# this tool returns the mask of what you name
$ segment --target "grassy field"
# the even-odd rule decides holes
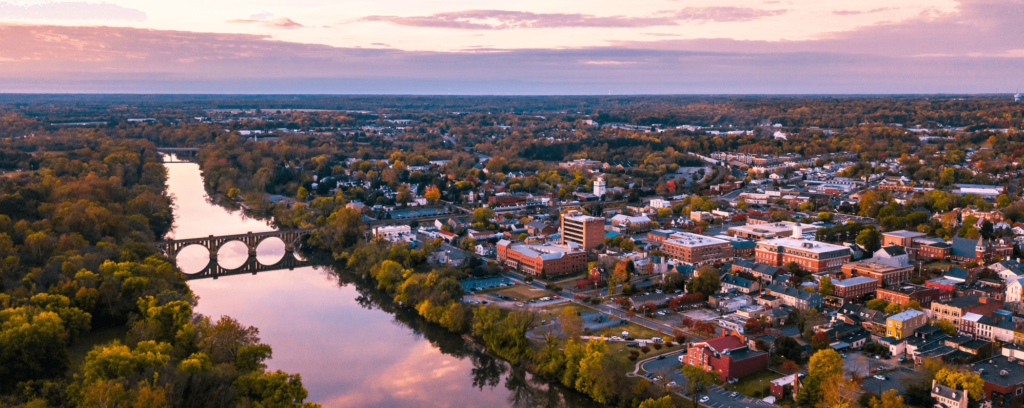
[[[923,265],[923,269],[938,269],[943,271],[947,271],[952,265],[951,263],[943,261],[937,261],[939,262],[934,262]]]
[[[552,292],[534,287],[529,285],[517,285],[511,287],[501,288],[495,292],[504,295],[519,301],[531,300],[554,295]]]
[[[626,347],[627,342],[608,342],[608,349],[610,354],[627,361],[631,350],[641,351],[639,348],[634,348]],[[656,350],[652,347],[650,348],[650,352],[645,354],[641,352],[637,361],[643,360],[652,357],[663,354],[680,351],[682,346],[676,345],[672,347],[664,347],[660,350]],[[637,363],[635,362],[629,361],[630,367]],[[646,373],[641,368],[640,373]]]
[[[623,331],[630,332],[629,336],[638,339],[649,339],[656,336],[661,337],[665,336],[664,334],[633,323],[628,323],[624,325],[617,325],[612,327],[608,327],[592,332],[592,336],[603,336],[607,337],[616,336],[620,336]]]
[[[763,398],[767,396],[770,385],[770,381],[783,376],[771,371],[765,370],[745,377],[736,383],[723,386],[727,391],[735,391],[747,396],[755,398]]]

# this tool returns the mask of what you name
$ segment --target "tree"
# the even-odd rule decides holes
[[[859,394],[860,389],[855,380],[845,378],[842,374],[834,374],[822,381],[822,399],[816,406],[820,408],[853,408]]]
[[[619,261],[616,265],[613,271],[613,276],[617,282],[627,282],[630,277],[630,273],[628,270],[628,266],[626,262]]]
[[[792,373],[797,371],[800,369],[799,365],[795,362],[791,360],[785,360],[779,367],[780,370],[787,373]]]
[[[984,396],[984,381],[978,373],[973,372],[956,370],[944,368],[938,371],[935,376],[935,382],[954,388],[967,391],[969,396],[976,401],[980,399]]]
[[[808,374],[805,378],[804,387],[800,389],[796,399],[797,403],[802,406],[810,406],[815,405],[820,402],[823,395],[823,383],[828,380],[842,375],[843,363],[841,356],[834,350],[828,348],[817,351],[810,359]]]
[[[814,334],[812,338],[811,345],[814,350],[822,350],[828,348],[831,342],[831,338],[825,332],[819,332]]]
[[[0,310],[0,391],[9,390],[17,383],[21,381],[53,377],[64,372],[70,362],[65,339],[65,331],[63,322],[56,312],[42,311],[29,307]]]
[[[575,384],[576,390],[588,395],[599,403],[604,404],[612,394],[613,390],[607,388],[603,381],[599,381],[603,370],[603,362],[605,353],[607,353],[607,345],[604,341],[597,339],[592,339],[587,343],[585,352],[583,357],[580,361],[580,369]]]
[[[697,277],[693,279],[687,284],[687,288],[690,293],[701,293],[707,296],[713,295],[719,291],[721,285],[720,284],[719,272],[716,268],[709,266],[704,266],[697,270]]]
[[[780,336],[775,340],[774,345],[775,354],[784,358],[784,359],[798,363],[802,360],[802,349],[799,343],[791,337],[785,336]]]
[[[891,303],[886,306],[886,307],[884,311],[886,314],[894,314],[899,313],[903,310],[903,306],[897,303]]]
[[[834,288],[830,277],[826,276],[820,279],[819,286],[819,295],[823,297],[830,296],[832,295]]]
[[[432,203],[436,203],[441,197],[440,189],[433,185],[429,185],[426,190],[424,196],[425,199]]]
[[[949,335],[956,335],[958,331],[956,327],[953,323],[946,320],[939,319],[935,319],[930,323],[935,326],[945,333]]]
[[[699,407],[697,402],[701,396],[707,394],[709,385],[714,384],[716,378],[714,373],[692,365],[684,365],[681,369],[682,373],[688,379],[683,386],[692,399],[693,407]]]
[[[299,406],[305,408],[319,407],[318,405],[303,402],[308,395],[302,384],[300,374],[290,375],[281,371],[274,372],[255,372],[239,377],[235,380],[234,384],[240,404],[244,406]]]
[[[898,391],[893,388],[882,393],[881,398],[873,398],[870,404],[870,408],[905,408],[903,397],[898,395]]]
[[[299,187],[296,194],[299,199],[304,200],[309,196],[309,194],[308,190],[304,187]]]
[[[856,238],[856,243],[865,249],[866,252],[872,254],[881,248],[881,234],[875,227],[870,226],[860,231]]]
[[[744,334],[751,335],[760,333],[764,330],[759,319],[751,317],[746,322],[744,326]]]
[[[558,321],[565,338],[568,340],[577,339],[583,334],[583,318],[577,314],[574,308],[566,307],[562,311],[558,318]]]
[[[866,307],[873,310],[884,312],[887,306],[888,306],[888,302],[882,299],[874,299],[866,302]]]
[[[666,395],[661,398],[656,400],[652,398],[650,398],[640,403],[639,408],[675,408],[670,395]],[[641,381],[642,383],[646,383],[645,381]]]
[[[536,373],[544,378],[555,379],[560,377],[565,363],[565,359],[560,347],[560,342],[556,336],[549,334],[545,336],[545,341],[541,348],[535,355],[534,361],[536,365]]]

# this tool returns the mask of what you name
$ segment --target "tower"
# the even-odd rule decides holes
[[[598,177],[593,184],[593,194],[601,198],[606,192],[606,184],[603,177]]]
[[[803,235],[802,230],[801,224],[799,223],[795,223],[793,227],[792,238],[797,239],[801,239]]]
[[[1014,96],[1014,102],[1021,102],[1022,98],[1022,94],[1021,94],[1018,89]]]

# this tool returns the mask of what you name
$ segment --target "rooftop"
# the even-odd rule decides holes
[[[787,237],[782,238],[775,238],[760,242],[757,246],[774,246],[795,249],[806,252],[810,252],[820,254],[834,252],[844,252],[850,255],[850,249],[844,246]]]
[[[915,309],[908,309],[908,310],[889,316],[888,319],[900,322],[904,322],[917,317],[924,315],[924,313]]]
[[[842,286],[844,287],[870,283],[874,282],[878,283],[877,279],[866,277],[852,277],[852,278],[840,281],[834,282],[833,283],[834,286]]]
[[[714,245],[723,244],[728,242],[723,240],[706,236],[685,232],[683,233],[676,233],[672,234],[672,237],[664,242],[687,247],[696,247]]]
[[[886,232],[882,234],[885,235],[898,237],[905,238],[911,238],[922,237],[927,236],[927,234],[914,231],[901,230],[897,231]]]
[[[1001,355],[999,355],[971,365],[972,371],[981,371],[980,375],[983,380],[989,383],[1002,387],[1007,387],[1019,384],[1024,383],[1024,361]]]

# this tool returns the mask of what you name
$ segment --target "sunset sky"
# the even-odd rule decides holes
[[[104,2],[0,1],[0,92],[108,92],[534,94],[739,93],[1012,93],[1024,84],[1024,1],[881,0],[847,1],[811,0],[706,1],[690,0],[433,1],[387,0],[359,1],[292,0],[288,1],[192,0],[164,1],[113,0]]]

